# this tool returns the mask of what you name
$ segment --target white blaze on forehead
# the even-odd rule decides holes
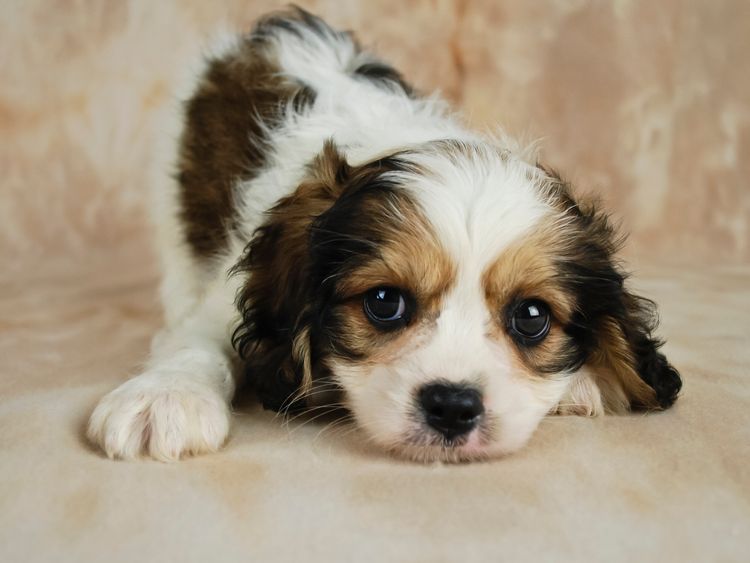
[[[464,146],[455,148],[439,145],[435,151],[412,154],[406,158],[416,164],[422,173],[409,178],[405,184],[436,233],[442,246],[456,265],[456,281],[442,301],[436,327],[421,359],[429,373],[453,380],[471,380],[511,373],[510,353],[487,340],[487,332],[495,312],[488,310],[481,278],[487,267],[513,243],[530,232],[551,209],[535,182],[537,175],[533,167],[511,157],[503,158],[495,148],[490,146]]]
[[[491,146],[476,144],[456,148],[440,145],[430,152],[420,152],[407,156],[407,160],[414,162],[424,173],[409,178],[406,185],[433,227],[442,245],[461,270],[472,269],[472,274],[480,276],[488,264],[493,261],[512,243],[532,230],[552,209],[543,196],[536,179],[542,177],[534,167],[512,156],[501,156],[498,150]]]

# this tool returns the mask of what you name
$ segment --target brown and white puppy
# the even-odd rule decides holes
[[[266,407],[278,410],[308,406],[325,390],[336,389],[366,436],[386,449],[415,460],[469,460],[506,454],[524,445],[543,417],[554,412],[588,415],[670,407],[681,388],[680,376],[657,349],[654,304],[629,292],[615,257],[618,240],[604,213],[575,198],[566,182],[528,158],[507,140],[470,133],[437,97],[418,97],[395,70],[361,49],[350,34],[339,32],[302,10],[295,9],[264,18],[250,34],[229,38],[207,64],[185,105],[175,182],[158,189],[154,206],[165,275],[162,292],[168,326],[156,338],[146,371],[105,396],[91,417],[88,435],[112,457],[130,458],[145,454],[164,460],[220,448],[229,431],[229,406],[240,374],[246,374]]]

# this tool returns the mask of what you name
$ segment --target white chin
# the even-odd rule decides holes
[[[407,443],[390,445],[389,451],[397,457],[423,463],[437,462],[456,463],[486,460],[497,458],[517,450],[523,444],[513,447],[505,447],[498,443],[483,443],[476,431],[470,434],[468,439],[456,445],[418,445]]]

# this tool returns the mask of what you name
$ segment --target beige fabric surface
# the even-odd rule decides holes
[[[154,262],[144,208],[151,161],[173,86],[203,40],[223,22],[241,29],[275,2],[47,2],[33,0],[0,6],[0,430],[0,561],[446,561],[545,560],[746,561],[750,552],[750,320],[750,108],[748,7],[740,0],[709,2],[510,2],[450,1],[303,2],[335,23],[360,30],[424,89],[439,87],[480,126],[502,121],[514,132],[545,137],[545,158],[586,190],[598,190],[633,234],[627,251],[637,287],[660,304],[667,355],[684,376],[684,394],[672,410],[657,415],[595,418],[548,417],[525,450],[505,459],[480,464],[423,466],[397,461],[368,446],[354,428],[325,421],[283,421],[245,401],[238,407],[230,440],[222,453],[172,464],[111,462],[85,443],[81,430],[98,397],[137,371],[160,320]]]
[[[146,352],[150,333],[158,326],[152,276],[142,274],[139,255],[118,256],[116,272],[111,270],[111,255],[64,285],[29,278],[3,285],[0,315],[3,321],[0,421],[0,561],[211,561],[234,560],[361,561],[551,560],[744,561],[750,546],[750,454],[747,321],[750,267],[725,267],[704,274],[688,268],[644,268],[640,273],[641,288],[661,302],[668,354],[686,378],[683,396],[672,410],[657,415],[595,418],[556,417],[545,420],[529,445],[516,455],[490,463],[454,466],[420,466],[393,460],[367,447],[353,429],[292,420],[287,426],[270,413],[246,406],[236,415],[230,440],[223,452],[174,464],[109,462],[82,440],[82,424],[98,398],[135,370]]]

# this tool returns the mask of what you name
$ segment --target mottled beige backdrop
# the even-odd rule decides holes
[[[543,157],[582,190],[599,192],[632,234],[628,255],[637,262],[642,255],[673,260],[747,262],[750,256],[750,4],[742,0],[704,1],[480,1],[419,0],[343,1],[323,0],[300,3],[337,25],[354,30],[424,90],[441,89],[478,126],[501,126],[527,140],[542,139]],[[176,76],[194,59],[198,47],[220,26],[246,30],[257,15],[282,4],[269,1],[159,1],[108,2],[88,0],[57,2],[32,1],[3,3],[0,20],[0,169],[0,249],[17,260],[32,253],[78,256],[92,251],[91,244],[109,251],[143,236],[145,176]]]

